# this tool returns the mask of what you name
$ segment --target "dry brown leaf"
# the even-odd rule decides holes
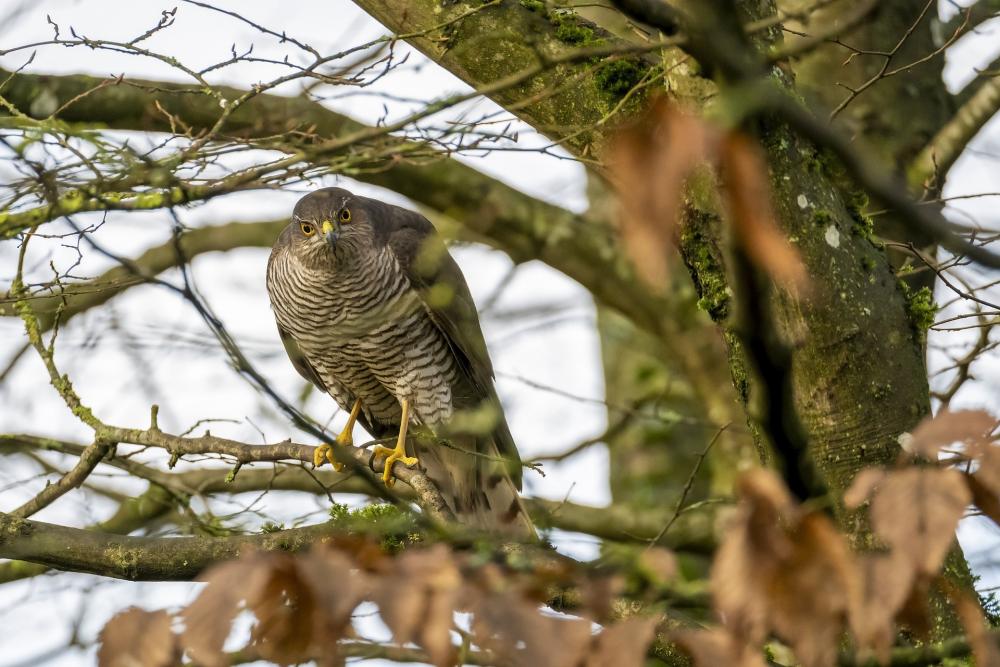
[[[286,554],[272,554],[267,558],[269,566],[267,583],[255,595],[246,597],[248,608],[253,612],[257,620],[251,631],[252,642],[262,658],[280,664],[297,664],[313,657],[314,629],[318,626],[315,599],[311,589],[299,574],[297,557]],[[334,643],[338,637],[332,637]]]
[[[350,633],[351,614],[359,603],[366,599],[370,591],[370,584],[368,576],[355,568],[350,559],[343,553],[335,549],[318,545],[298,559],[298,570],[300,575],[313,594],[318,611],[319,624],[315,630],[318,636],[326,637],[333,641]]]
[[[930,605],[931,586],[933,578],[929,576],[917,574],[906,600],[896,616],[897,624],[907,629],[909,633],[925,641],[929,641],[933,623]]]
[[[476,601],[473,610],[473,628],[475,643],[493,652],[497,656],[499,664],[524,665],[544,665],[548,667],[576,667],[584,660],[591,643],[590,623],[584,620],[560,618],[543,614],[538,607],[529,603],[516,593],[504,592],[484,596]]]
[[[676,577],[678,569],[677,557],[669,550],[659,546],[643,550],[639,558],[639,566],[646,575],[657,584],[667,583]]]
[[[798,291],[806,286],[808,275],[799,253],[778,227],[771,204],[770,186],[768,180],[769,171],[763,152],[755,142],[740,133],[732,132],[727,135],[722,143],[720,158],[721,166],[726,179],[726,193],[729,211],[734,231],[749,259],[757,266],[769,274],[774,281],[789,290]]]
[[[587,577],[580,580],[577,585],[580,593],[583,608],[576,613],[589,613],[597,622],[602,622],[613,613],[615,599],[619,596],[625,587],[625,578],[619,574],[608,576]]]
[[[653,639],[658,620],[654,618],[630,618],[604,628],[593,640],[593,645],[586,658],[585,667],[642,667],[645,663],[647,650]]]
[[[890,548],[890,553],[866,555],[859,560],[860,587],[852,597],[850,619],[852,631],[860,648],[874,651],[879,661],[886,662],[895,637],[894,623],[897,619],[919,635],[929,628],[928,586],[940,568],[953,542],[957,525],[973,497],[961,472],[925,467],[910,467],[905,469],[888,471],[872,468],[860,471],[844,498],[846,506],[856,508],[868,499],[871,503],[870,514],[873,533]],[[950,437],[927,430],[922,435],[927,443]],[[925,452],[936,451],[930,443]]]
[[[983,484],[978,474],[964,476],[966,483],[972,495],[974,505],[986,516],[993,520],[995,523],[1000,524],[1000,499],[994,491]]]
[[[740,480],[741,513],[721,544],[712,568],[711,585],[716,607],[728,629],[748,645],[759,645],[771,632],[787,641],[803,665],[824,667],[835,664],[840,636],[846,622],[851,591],[857,588],[852,558],[846,543],[827,517],[814,513],[804,514],[792,500],[781,481],[772,472],[758,471]]]
[[[977,458],[977,467],[974,473],[966,476],[966,482],[973,496],[973,502],[982,512],[996,523],[1000,525],[1000,448],[984,440],[974,447]]]
[[[852,589],[850,604],[850,627],[860,650],[872,650],[881,663],[887,662],[895,639],[894,620],[908,599],[914,583],[915,571],[908,559],[890,554],[865,554],[856,558],[859,586]]]
[[[764,470],[753,470],[741,476],[737,482],[737,492],[741,500],[740,507],[718,549],[711,569],[710,582],[716,609],[726,621],[727,628],[750,644],[763,640],[768,630],[769,604],[766,596],[759,593],[763,574],[759,568],[774,569],[776,561],[786,558],[790,551],[790,543],[780,524],[791,514],[795,513],[794,503],[781,481],[771,472]]]
[[[997,419],[987,412],[979,410],[948,411],[943,409],[938,415],[923,419],[912,432],[907,442],[907,448],[914,453],[932,460],[936,460],[941,448],[956,442],[972,444],[977,452],[979,446],[987,442],[988,435],[997,426]]]
[[[171,630],[172,617],[164,610],[152,612],[135,607],[131,607],[111,618],[101,631],[99,638],[98,667],[169,667],[179,663],[180,655],[177,644],[177,638]]]
[[[978,466],[975,472],[975,476],[982,485],[996,495],[1000,495],[1000,447],[983,444],[979,449],[977,458],[978,462]]]
[[[675,633],[672,638],[693,660],[697,667],[764,667],[765,663],[759,647],[748,646],[722,627],[703,630],[691,630]]]
[[[668,282],[669,257],[686,179],[699,164],[714,159],[718,138],[717,132],[697,117],[679,111],[664,98],[659,98],[640,121],[619,133],[612,150],[612,173],[623,209],[620,224],[625,249],[643,278],[656,289],[663,290]]]
[[[373,592],[373,599],[378,604],[382,618],[393,633],[394,640],[399,643],[415,642],[423,647],[435,665],[453,664],[455,651],[450,634],[461,588],[461,575],[448,548],[440,544],[428,549],[409,551],[396,558],[391,570],[379,577]]]
[[[195,661],[207,667],[215,667],[230,664],[222,650],[224,642],[230,633],[233,622],[247,597],[255,597],[268,580],[269,568],[265,561],[254,554],[245,554],[238,560],[225,562],[208,569],[201,578],[208,584],[195,601],[181,614],[185,627],[181,637],[183,645]]]
[[[366,589],[363,578],[351,569],[351,561],[343,554],[319,547],[305,556],[277,553],[246,552],[238,559],[211,568],[205,575],[207,586],[183,614],[185,626],[181,641],[194,660],[209,667],[229,664],[222,649],[235,617],[244,607],[256,616],[251,631],[253,649],[264,659],[280,664],[292,664],[315,658],[337,658],[337,642],[349,629],[351,611],[364,596]]]
[[[836,663],[839,641],[847,619],[851,591],[857,588],[853,558],[844,539],[825,515],[809,514],[804,517],[790,534],[793,548],[789,557],[781,562],[770,584],[771,622],[775,632],[790,645],[801,663],[806,666],[831,666]]]
[[[875,489],[882,481],[886,475],[886,471],[881,468],[870,467],[863,469],[856,474],[849,488],[844,494],[843,499],[845,506],[851,509],[855,509],[869,499]]]
[[[948,593],[966,633],[967,640],[972,649],[976,667],[1000,667],[1000,650],[985,621],[979,602],[966,592],[960,591],[949,585]]]
[[[918,467],[889,471],[873,494],[870,513],[873,530],[894,552],[909,559],[918,574],[935,576],[955,538],[956,526],[973,498],[961,473],[952,470]]]

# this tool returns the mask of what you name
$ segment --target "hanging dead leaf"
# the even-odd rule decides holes
[[[977,459],[977,467],[975,473],[976,478],[988,489],[995,494],[1000,495],[1000,447],[984,442],[977,445],[975,454]]]
[[[678,569],[677,559],[673,552],[661,547],[653,547],[643,551],[639,558],[639,566],[642,572],[648,576],[654,583],[663,584],[668,582],[676,577]]]
[[[991,488],[983,484],[981,477],[977,474],[965,475],[965,480],[973,499],[973,503],[983,514],[991,519],[1000,526],[1000,499],[995,491]]]
[[[682,112],[661,97],[637,123],[621,131],[615,139],[611,153],[611,172],[622,206],[620,228],[626,251],[636,266],[641,277],[655,289],[664,290],[668,280],[669,257],[686,179],[702,163],[714,160],[719,134],[699,118]]]
[[[584,620],[560,618],[542,614],[538,607],[526,601],[518,593],[504,592],[484,596],[476,601],[473,610],[473,629],[475,642],[497,656],[499,664],[524,665],[545,665],[549,667],[577,667],[584,659],[589,649],[591,637],[589,622]]]
[[[845,506],[850,509],[856,509],[862,504],[870,499],[874,489],[882,482],[887,472],[881,468],[871,467],[863,469],[856,474],[850,486],[844,494],[843,499]]]
[[[988,441],[988,436],[997,427],[997,419],[987,412],[979,410],[948,411],[944,410],[936,415],[922,420],[912,432],[906,443],[906,448],[914,453],[931,460],[936,460],[941,448],[956,442],[972,445],[972,454],[979,451],[979,447]]]
[[[180,662],[180,652],[178,648],[176,635],[171,630],[172,617],[164,610],[152,612],[135,607],[131,607],[111,618],[101,631],[99,638],[98,663],[99,667],[170,667]]]
[[[769,604],[766,596],[760,596],[761,566],[773,570],[776,561],[786,558],[790,554],[791,546],[780,524],[797,511],[790,495],[776,476],[766,470],[755,470],[741,476],[737,482],[737,492],[740,498],[740,506],[718,549],[711,569],[710,584],[716,609],[725,620],[728,628],[747,643],[763,641],[768,629]]]
[[[647,651],[653,639],[658,620],[654,618],[630,618],[604,628],[593,640],[593,645],[586,658],[585,667],[641,667],[645,664]]]
[[[917,573],[929,576],[936,575],[955,537],[955,530],[972,498],[961,473],[957,471],[920,467],[889,471],[874,491],[870,513],[874,532],[898,555],[909,559]]]
[[[798,291],[806,286],[808,275],[799,253],[777,226],[772,206],[767,163],[762,151],[751,139],[737,132],[727,134],[722,143],[720,158],[722,171],[726,180],[725,190],[732,226],[738,241],[752,262],[767,273],[776,282],[788,290]]]
[[[273,554],[268,557],[269,565],[267,582],[256,595],[247,597],[247,606],[254,614],[257,620],[251,630],[252,643],[262,658],[280,664],[297,664],[310,659],[314,655],[313,646],[314,631],[318,625],[316,604],[311,588],[299,574],[297,557],[286,554]]]
[[[694,661],[696,667],[718,667],[724,665],[728,667],[764,667],[765,663],[759,647],[752,647],[741,641],[724,628],[713,628],[706,630],[692,630],[675,633],[672,638]]]
[[[609,576],[584,577],[577,584],[582,603],[581,613],[589,613],[597,622],[602,622],[610,617],[613,612],[615,598],[625,589],[625,581],[623,576],[618,574]],[[551,597],[551,586],[548,592]]]
[[[247,597],[255,597],[269,579],[269,564],[254,553],[244,554],[239,560],[225,562],[208,569],[201,578],[207,585],[198,597],[181,614],[185,628],[181,636],[182,643],[194,660],[207,667],[220,667],[230,664],[222,650],[224,642],[229,635],[235,618]]]
[[[200,595],[182,614],[186,626],[181,641],[194,660],[209,667],[229,663],[222,649],[237,614],[244,609],[251,611],[256,619],[251,631],[253,651],[263,659],[280,664],[293,664],[316,658],[337,658],[337,640],[349,632],[350,613],[367,592],[364,576],[352,571],[350,560],[345,554],[319,547],[306,555],[248,552],[238,559],[215,566],[205,573],[207,585]]]
[[[918,574],[915,578],[906,600],[897,614],[896,621],[899,626],[906,629],[910,634],[926,641],[930,641],[930,635],[933,625],[933,621],[930,603],[932,577]]]
[[[368,576],[363,572],[359,571],[345,554],[333,548],[318,545],[298,559],[298,568],[300,576],[311,591],[320,614],[318,616],[319,625],[315,630],[317,636],[325,637],[331,643],[349,634],[352,611],[370,594],[370,584]]]
[[[794,502],[777,476],[770,472],[758,471],[740,481],[741,513],[721,544],[712,567],[711,585],[717,609],[729,631],[748,645],[759,645],[771,632],[788,642],[803,665],[825,667],[835,664],[840,636],[846,623],[851,592],[856,586],[852,557],[845,541],[826,516],[815,513],[804,513]]]
[[[851,591],[857,587],[853,558],[844,539],[826,516],[813,513],[805,516],[789,534],[792,544],[792,552],[777,568],[769,585],[771,614],[771,623],[776,634],[789,643],[800,662],[806,666],[831,666],[836,663],[840,638],[846,623]]]
[[[907,559],[891,554],[864,554],[857,557],[856,566],[858,586],[851,589],[850,602],[850,627],[860,651],[870,650],[881,663],[887,663],[895,638],[894,620],[907,601],[914,584],[915,570]]]
[[[439,544],[429,549],[407,552],[396,558],[389,571],[379,576],[373,591],[373,599],[378,604],[382,618],[393,633],[394,640],[398,643],[414,642],[425,648],[435,665],[453,665],[455,651],[450,634],[462,582],[460,573],[449,549]]]
[[[959,590],[950,583],[946,583],[945,588],[952,602],[966,633],[966,638],[972,649],[976,667],[1000,667],[1000,650],[985,621],[979,602],[966,592]]]

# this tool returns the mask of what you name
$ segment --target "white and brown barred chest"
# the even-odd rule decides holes
[[[278,253],[268,267],[267,286],[278,324],[290,334],[340,406],[350,410],[353,396],[361,399],[363,409],[378,422],[398,423],[401,415],[400,401],[409,398],[414,421],[432,426],[446,422],[453,413],[452,388],[459,382],[459,370],[447,341],[435,324],[393,255],[387,249],[355,265],[328,272],[309,270],[287,252]]]

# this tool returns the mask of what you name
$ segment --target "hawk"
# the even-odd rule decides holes
[[[459,521],[475,527],[525,535],[535,534],[520,499],[521,464],[494,386],[494,373],[471,294],[459,268],[429,221],[417,213],[337,188],[324,188],[304,196],[295,206],[291,220],[273,246],[267,269],[267,289],[281,339],[297,372],[333,398],[350,416],[336,443],[351,446],[355,421],[377,439],[395,439],[395,448],[376,446],[374,456],[386,458],[382,480],[391,486],[393,464],[421,465]],[[316,449],[315,464],[336,463],[330,444]],[[408,431],[416,431],[419,437],[407,437]]]

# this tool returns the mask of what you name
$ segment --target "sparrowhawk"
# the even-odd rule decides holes
[[[391,485],[393,464],[421,465],[459,520],[476,527],[530,535],[534,533],[517,492],[521,485],[520,460],[494,387],[494,373],[471,294],[459,268],[429,221],[417,213],[337,188],[323,188],[303,197],[295,206],[290,224],[283,230],[272,249],[267,270],[267,288],[281,338],[296,369],[351,414],[336,443],[353,445],[351,433],[356,420],[375,438],[396,438],[396,448],[376,447],[375,456],[386,456],[383,480]],[[316,449],[316,465],[335,461],[330,444]],[[410,429],[426,436],[407,438]],[[406,456],[408,442],[415,457]]]

